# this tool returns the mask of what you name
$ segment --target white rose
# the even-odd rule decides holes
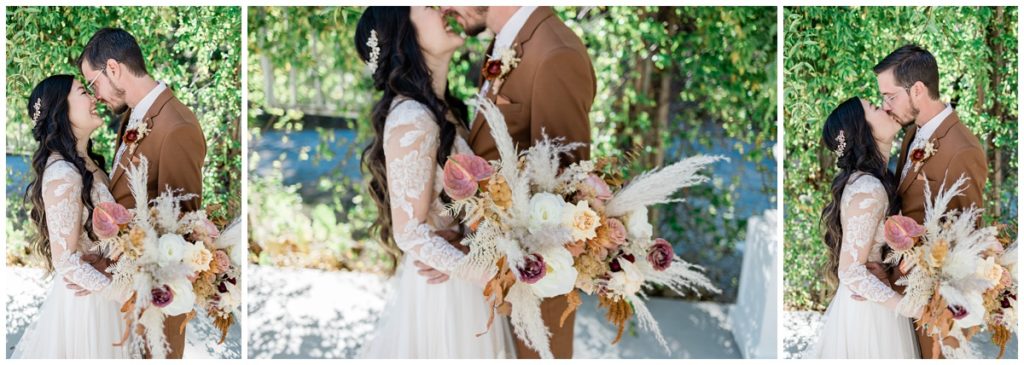
[[[570,252],[563,247],[555,246],[550,246],[537,253],[542,256],[547,267],[547,271],[544,277],[535,283],[530,285],[535,295],[541,298],[546,298],[566,294],[573,290],[577,279],[578,273],[573,266],[574,261]]]
[[[166,266],[169,264],[178,263],[183,260],[186,248],[189,244],[182,236],[175,234],[167,234],[159,238],[158,246],[157,261],[160,266]]]
[[[600,217],[593,210],[589,208],[589,203],[584,200],[575,205],[571,204],[566,204],[563,208],[563,216],[562,225],[570,231],[574,241],[581,241],[593,239],[597,236],[596,230],[600,224]]]
[[[626,227],[631,241],[650,241],[653,235],[653,227],[648,220],[648,210],[646,207],[642,207],[633,211],[626,217]]]
[[[562,216],[562,210],[565,203],[562,198],[554,194],[548,193],[539,193],[530,198],[530,219],[529,232],[535,232],[546,226],[556,225],[560,223]]]
[[[626,295],[638,293],[642,287],[644,280],[643,276],[634,264],[623,258],[619,258],[618,261],[622,269],[621,271],[612,273],[607,287],[614,293]]]
[[[174,316],[184,314],[192,311],[195,303],[195,297],[192,285],[187,279],[181,278],[168,283],[167,285],[171,290],[173,294],[173,299],[168,305],[162,308],[163,312],[169,316]]]

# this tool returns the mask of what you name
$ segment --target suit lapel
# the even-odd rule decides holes
[[[517,57],[523,58],[523,45],[531,39],[536,31],[542,23],[550,17],[555,16],[555,14],[551,7],[542,6],[536,8],[524,24],[513,42]],[[486,123],[483,117],[482,113],[477,112],[471,127],[470,137],[469,141],[471,146],[475,144],[475,140],[478,138]],[[497,94],[488,90],[486,98],[496,105]],[[493,51],[494,41],[493,39],[485,56],[485,62]],[[481,71],[480,84],[482,88],[483,83],[483,74]],[[509,75],[511,78],[515,73],[515,69]],[[489,87],[494,87],[493,83]]]
[[[939,144],[936,148],[941,148],[941,144],[937,142],[944,137],[959,121],[954,109],[954,111],[942,121],[942,125],[936,130],[929,139],[928,142]],[[900,183],[898,194],[903,194],[912,184],[920,173],[923,168],[923,164],[927,164],[928,160],[921,162],[922,166],[920,168],[914,169],[914,165],[909,167],[913,170],[908,171],[906,177]],[[912,152],[908,150],[909,146],[903,149],[907,150],[903,157],[901,157],[901,166],[905,165],[906,160]],[[915,128],[915,136],[916,132],[917,128]]]
[[[149,134],[136,142],[137,146],[134,150],[126,149],[122,155],[120,160],[115,160],[115,164],[123,165],[117,168],[114,176],[111,180],[111,184],[116,184],[125,173],[129,164],[138,153],[141,145],[145,139],[152,136],[154,123],[153,120],[160,112],[173,95],[169,87],[160,94],[147,111],[143,121],[150,130]],[[130,119],[130,109],[129,112],[129,117],[123,119],[118,138],[118,150],[123,143],[123,137],[126,132],[127,126]],[[116,149],[115,151],[115,159],[116,159]]]

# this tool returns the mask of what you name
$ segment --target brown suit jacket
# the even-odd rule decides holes
[[[507,76],[496,95],[493,91],[493,83],[487,94],[488,99],[495,103],[504,116],[511,136],[520,149],[526,149],[542,138],[542,131],[551,137],[565,137],[567,142],[581,142],[586,146],[573,152],[573,159],[589,159],[590,129],[589,114],[596,92],[596,77],[585,46],[576,34],[561,21],[550,7],[538,7],[531,15],[513,42],[517,57],[522,61]],[[490,129],[481,113],[477,113],[470,134],[469,143],[475,154],[489,160],[499,159],[499,155]],[[498,94],[509,100],[508,104],[498,102]],[[488,56],[493,48],[493,41],[488,50]]]
[[[111,180],[112,194],[117,202],[130,209],[135,207],[137,203],[131,194],[128,184],[125,167],[129,161],[134,165],[140,161],[140,156],[145,156],[149,164],[147,184],[148,197],[152,199],[169,188],[180,194],[189,193],[195,194],[199,197],[183,203],[183,210],[188,211],[198,210],[201,204],[202,186],[202,168],[206,153],[206,145],[205,138],[197,119],[191,110],[174,97],[172,91],[168,88],[159,95],[146,114],[144,121],[150,127],[150,132],[139,141],[133,154],[129,149],[125,151],[120,161],[113,161],[120,164]],[[123,115],[119,129],[117,149],[122,145],[130,111]]]
[[[943,122],[930,138],[937,150],[934,155],[925,160],[918,171],[909,170],[906,177],[900,183],[897,192],[901,200],[901,210],[903,215],[910,217],[920,223],[924,221],[924,189],[927,182],[933,197],[937,194],[944,183],[947,188],[963,174],[970,179],[963,194],[952,199],[947,209],[965,209],[973,206],[983,208],[983,190],[987,177],[987,163],[985,154],[977,137],[961,123],[955,110]],[[901,176],[906,161],[910,152],[908,148],[917,132],[917,125],[909,129],[903,142],[897,169],[897,177]]]
[[[955,110],[943,122],[930,138],[937,150],[934,155],[923,161],[919,170],[909,170],[906,177],[900,182],[897,192],[901,202],[901,213],[920,223],[924,221],[925,183],[929,186],[932,199],[942,187],[949,188],[962,174],[969,178],[964,193],[953,198],[947,209],[963,210],[972,207],[984,208],[983,191],[987,176],[987,163],[985,154],[978,139],[960,121]],[[897,169],[897,177],[901,176],[906,161],[910,153],[909,146],[913,141],[918,129],[916,125],[910,128],[904,137]],[[922,357],[927,359],[942,356],[933,352],[934,340],[918,328],[917,335]],[[901,275],[898,270],[894,270],[889,282],[895,283]],[[896,290],[902,293],[905,288],[896,286]]]
[[[129,190],[125,167],[128,163],[137,164],[142,156],[146,157],[149,164],[147,180],[148,199],[156,198],[160,193],[170,189],[177,194],[197,194],[196,198],[183,202],[182,207],[185,212],[200,209],[202,192],[202,169],[206,153],[206,141],[197,119],[191,110],[174,97],[169,87],[160,94],[149,109],[144,119],[150,129],[149,133],[137,142],[139,146],[133,151],[125,150],[120,161],[113,161],[120,164],[111,180],[112,186],[112,194],[118,203],[130,209],[136,207],[137,203]],[[167,358],[182,359],[185,342],[184,332],[179,330],[186,324],[187,314],[165,318],[164,330],[170,349]],[[121,146],[131,111],[127,111],[122,118],[119,129],[117,149]]]
[[[585,46],[576,34],[561,21],[550,7],[538,7],[530,16],[516,37],[513,45],[521,63],[507,75],[496,94],[492,84],[486,95],[504,115],[511,136],[521,150],[529,148],[546,133],[549,137],[564,137],[566,142],[581,142],[585,147],[573,151],[571,158],[577,160],[588,159],[591,137],[589,114],[596,92],[596,77]],[[551,349],[555,358],[571,358],[575,316],[570,316],[561,327],[560,318],[568,303],[565,295],[542,300],[541,310],[545,323],[551,332]],[[498,160],[499,154],[489,126],[479,112],[473,123],[468,142],[475,154],[489,160]],[[538,354],[516,338],[516,349],[518,358],[540,358]],[[510,103],[499,102],[498,94]],[[493,41],[488,50],[489,56],[494,46]]]

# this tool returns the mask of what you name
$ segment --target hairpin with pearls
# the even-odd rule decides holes
[[[378,64],[380,55],[380,51],[377,34],[376,30],[371,30],[370,36],[367,41],[366,44],[370,49],[369,59],[367,63],[367,67],[371,74],[375,72],[378,67]]]

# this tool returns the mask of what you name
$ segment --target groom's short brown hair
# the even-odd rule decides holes
[[[96,32],[88,42],[77,60],[77,65],[80,70],[84,60],[88,61],[95,71],[101,69],[108,59],[112,59],[126,66],[129,72],[136,76],[142,76],[148,74],[142,52],[134,36],[122,28],[103,28]]]
[[[872,69],[876,75],[892,69],[894,77],[897,83],[906,88],[919,81],[925,85],[932,99],[939,99],[939,77],[937,63],[933,55],[925,49],[915,44],[907,44],[894,51],[887,56]]]

